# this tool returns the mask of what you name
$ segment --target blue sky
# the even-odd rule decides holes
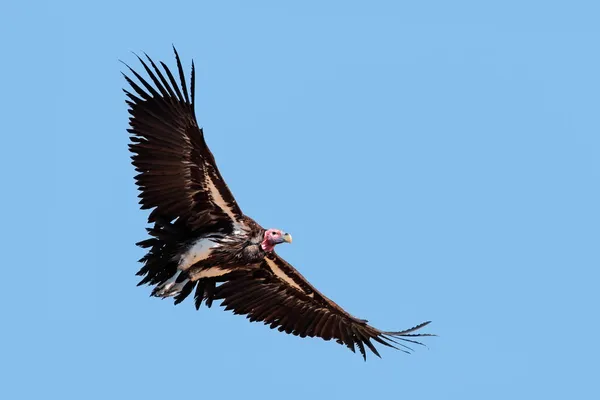
[[[10,2],[1,6],[0,31],[2,39],[2,153],[4,274],[0,366],[5,399],[206,398],[325,398],[598,399],[598,311],[600,196],[600,69],[598,3],[541,1],[305,2],[178,1],[30,2]],[[197,312],[189,300],[178,306],[148,297],[150,289],[136,287],[137,260],[143,253],[133,243],[144,238],[145,214],[138,209],[127,147],[127,117],[119,59],[135,65],[134,50],[173,64],[171,44],[176,44],[187,69],[193,57],[197,67],[197,114],[222,172],[243,210],[262,224],[292,232],[295,242],[278,250],[323,292],[354,314],[383,329],[402,329],[431,318],[430,332],[439,334],[411,356],[383,349],[383,359],[362,358],[333,343],[284,335],[215,307]],[[268,179],[260,179],[264,165],[271,165]]]

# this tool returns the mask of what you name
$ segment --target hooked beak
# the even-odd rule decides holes
[[[283,237],[282,237],[284,242],[290,243],[291,245],[292,241],[292,236],[288,233],[284,233]]]

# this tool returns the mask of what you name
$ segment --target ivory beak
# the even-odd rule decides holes
[[[289,233],[285,233],[283,236],[283,241],[288,243],[292,243],[292,237]]]

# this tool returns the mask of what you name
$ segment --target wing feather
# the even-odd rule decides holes
[[[129,148],[132,154],[132,163],[138,173],[135,178],[140,194],[140,203],[143,209],[153,209],[148,218],[151,223],[160,218],[171,221],[177,218],[183,219],[186,225],[193,230],[202,228],[230,232],[243,216],[241,210],[219,172],[214,157],[205,142],[202,130],[198,127],[194,110],[195,86],[195,69],[192,62],[189,92],[180,57],[174,47],[179,82],[164,62],[159,63],[163,70],[146,54],[147,61],[136,55],[148,78],[144,77],[125,63],[128,70],[136,81],[123,74],[132,91],[125,90],[130,116],[130,141]]]
[[[177,51],[173,45],[174,54],[175,53],[179,75],[183,93],[187,104],[190,104],[189,95],[188,96],[187,86],[185,81],[185,77],[182,65]]]
[[[145,264],[137,274],[144,277],[140,283],[156,285],[170,279],[175,273],[178,264],[174,260],[180,245],[194,235],[232,233],[237,225],[248,222],[220,173],[213,155],[206,144],[202,129],[198,125],[194,110],[195,96],[195,67],[192,60],[189,91],[183,66],[177,50],[173,47],[177,70],[175,76],[164,62],[155,63],[145,52],[145,60],[136,55],[144,70],[146,77],[125,64],[133,79],[123,73],[130,90],[124,89],[129,115],[129,147],[136,172],[135,181],[138,187],[141,208],[151,210],[147,220],[155,225],[147,231],[153,238],[137,243],[144,248],[150,248],[149,253],[140,260]],[[403,331],[382,331],[353,316],[313,287],[294,267],[274,253],[268,253],[260,263],[237,268],[223,276],[186,281],[186,276],[181,275],[176,282],[182,285],[180,292],[175,296],[175,304],[181,302],[195,290],[194,302],[197,309],[204,302],[210,308],[214,300],[220,299],[224,307],[236,314],[246,315],[250,321],[260,321],[274,329],[301,337],[319,337],[327,341],[332,339],[355,352],[357,348],[365,360],[367,350],[380,357],[375,343],[410,353],[409,344],[423,345],[416,338],[431,335],[418,332],[430,322],[425,322]]]
[[[236,314],[245,314],[252,321],[260,321],[274,329],[301,337],[319,337],[325,340],[332,339],[354,351],[356,345],[364,359],[368,350],[377,356],[381,357],[373,342],[407,352],[413,350],[403,343],[422,344],[411,337],[433,336],[415,332],[430,323],[426,322],[406,330],[393,332],[382,331],[371,326],[364,320],[356,318],[319,292],[291,265],[274,253],[270,253],[259,266],[232,274],[227,281],[215,289],[214,298],[223,300],[222,305]]]

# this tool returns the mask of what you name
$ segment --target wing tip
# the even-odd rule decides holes
[[[435,336],[437,335],[431,334],[420,333],[418,334],[411,334],[414,332],[430,324],[433,321],[425,321],[410,328],[405,330],[399,331],[391,331],[381,332],[387,335],[398,336]]]

